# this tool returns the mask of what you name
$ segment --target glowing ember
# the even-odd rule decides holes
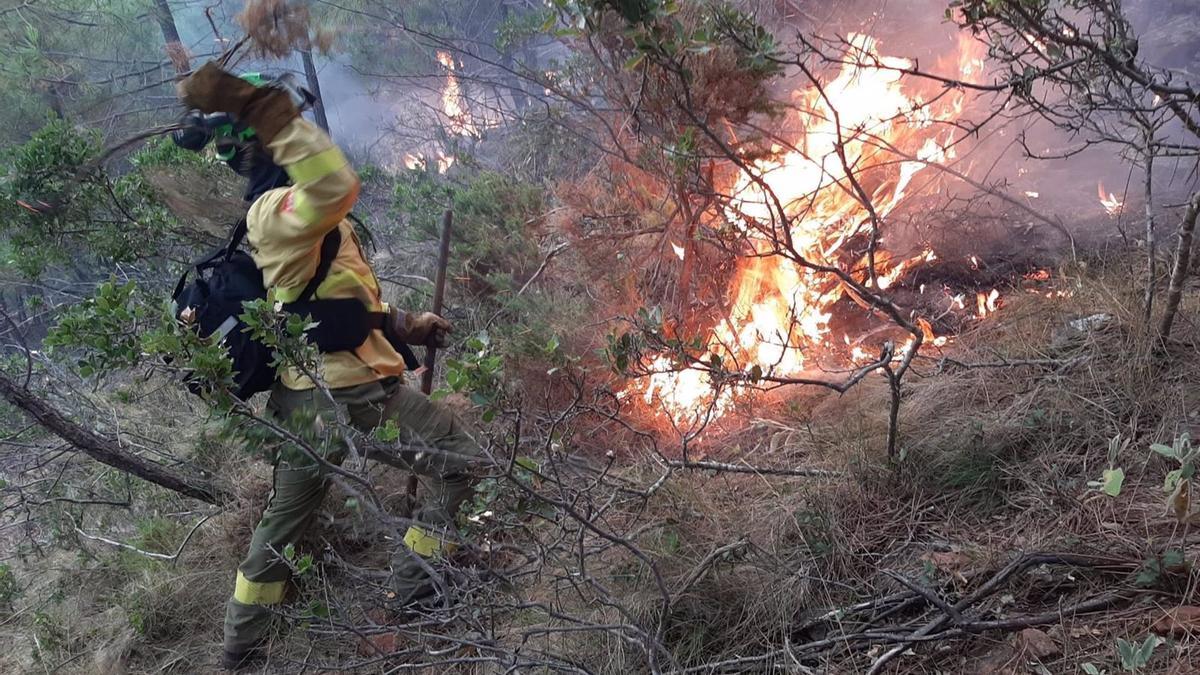
[[[1107,213],[1111,216],[1116,216],[1122,213],[1124,206],[1124,202],[1116,197],[1113,193],[1105,191],[1102,182],[1098,182],[1098,196],[1100,201]]]
[[[1024,191],[1025,196],[1031,199],[1036,199],[1040,197],[1039,192],[1035,191]]]
[[[685,249],[671,241],[671,246],[675,255],[682,261],[685,257]]]
[[[723,369],[746,373],[753,368],[769,375],[797,374],[813,364],[806,363],[806,352],[819,352],[851,339],[829,335],[834,305],[848,293],[834,276],[806,269],[777,254],[772,233],[786,227],[790,247],[805,259],[823,265],[846,266],[851,247],[860,250],[873,225],[869,212],[849,188],[848,165],[856,177],[871,174],[867,195],[880,222],[884,222],[903,200],[915,177],[932,165],[953,159],[952,132],[938,127],[935,122],[953,119],[961,112],[965,95],[958,91],[931,106],[902,90],[900,70],[913,66],[909,60],[879,55],[874,37],[851,34],[846,62],[834,77],[817,88],[795,93],[796,106],[786,126],[802,131],[790,148],[776,148],[773,157],[751,161],[752,175],[743,172],[724,193],[735,196],[724,215],[743,230],[761,255],[740,258],[732,283],[727,315],[710,329],[706,351],[718,355]],[[655,373],[641,381],[643,401],[660,406],[675,422],[688,423],[724,412],[733,401],[734,391],[725,386],[715,398],[710,375],[702,370],[673,368],[670,358],[660,356],[651,365]],[[856,252],[857,261],[843,268],[865,286],[891,289],[908,271],[937,258],[930,249],[908,257],[877,248],[872,271],[868,258]],[[956,65],[965,78],[976,80],[982,75],[982,52],[979,43],[963,40]],[[928,345],[943,346],[948,339],[935,335],[928,320],[916,319]],[[855,364],[870,363],[878,357],[862,346],[853,345],[848,356]],[[994,311],[999,293],[983,299],[981,307]],[[897,359],[915,345],[911,339],[895,351]],[[779,224],[776,204],[781,204],[788,222]],[[915,159],[898,160],[894,148]],[[683,257],[682,248],[672,244],[677,256]]]

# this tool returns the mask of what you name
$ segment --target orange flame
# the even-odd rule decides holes
[[[456,74],[456,66],[453,58],[447,51],[438,51],[437,60],[447,71],[445,84],[441,94],[442,113],[448,120],[450,133],[461,136],[478,136],[478,131],[468,107]]]
[[[977,293],[977,313],[978,317],[982,318],[996,311],[1000,297],[1000,293],[998,289],[993,289],[987,294],[981,292]]]
[[[1119,215],[1123,212],[1124,202],[1116,197],[1113,193],[1104,191],[1103,182],[1098,182],[1098,197],[1103,207],[1110,216],[1115,216]]]
[[[829,82],[793,95],[797,102],[789,124],[803,131],[789,148],[776,148],[774,157],[751,161],[749,170],[738,175],[727,193],[735,196],[725,216],[743,228],[760,255],[740,259],[732,282],[727,316],[711,328],[707,351],[720,355],[723,368],[745,372],[755,366],[764,373],[779,375],[797,374],[807,367],[806,352],[838,343],[829,333],[834,305],[848,293],[834,276],[802,267],[776,253],[780,235],[787,238],[790,248],[807,260],[830,266],[839,265],[850,246],[860,246],[875,222],[884,221],[903,202],[914,179],[932,164],[945,162],[956,156],[949,132],[941,132],[934,123],[959,116],[966,95],[959,91],[930,105],[903,90],[900,70],[913,66],[909,60],[880,55],[874,37],[851,34],[846,62]],[[670,371],[670,359],[660,356],[651,366],[658,371],[640,382],[645,403],[658,405],[676,422],[698,421],[708,410],[719,416],[732,403],[733,394],[727,386],[714,398],[710,374],[695,370]],[[910,269],[937,258],[931,249],[905,259],[882,249],[876,250],[874,276],[865,258],[849,271],[866,287],[877,281],[880,291],[894,286]],[[963,76],[973,80],[983,75],[982,47],[974,41],[960,41],[957,66]],[[852,178],[871,173],[867,196],[879,221],[873,221],[862,200],[846,187]],[[928,345],[944,345],[947,338],[935,336],[929,321],[917,319]],[[854,363],[874,360],[866,349],[855,344],[849,352]],[[914,159],[897,158],[895,147]]]

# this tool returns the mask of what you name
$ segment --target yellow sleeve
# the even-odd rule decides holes
[[[288,173],[293,186],[267,192],[254,202],[247,216],[250,240],[256,261],[264,273],[264,281],[279,299],[287,301],[293,286],[302,287],[314,272],[322,239],[347,216],[358,197],[360,184],[356,174],[326,133],[308,121],[297,117],[272,140],[268,148],[275,162]]]

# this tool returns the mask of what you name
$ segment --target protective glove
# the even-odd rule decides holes
[[[391,337],[406,344],[415,345],[431,346],[441,348],[448,346],[448,335],[453,332],[453,326],[450,322],[438,315],[430,312],[425,312],[418,314],[411,314],[395,308],[390,308],[387,331]]]
[[[226,112],[239,117],[258,90],[254,85],[221,69],[216,63],[210,61],[177,84],[177,92],[182,102],[190,108],[197,109],[205,113]]]
[[[178,147],[195,152],[201,151],[212,140],[213,135],[205,121],[205,115],[197,110],[190,110],[180,121],[181,128],[172,133],[172,139]]]
[[[177,92],[182,102],[189,107],[208,113],[226,112],[244,121],[253,128],[265,146],[290,122],[300,114],[287,91],[273,87],[258,87],[225,71],[210,61],[177,84]]]

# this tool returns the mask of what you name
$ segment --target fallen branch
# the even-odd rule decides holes
[[[216,513],[212,513],[205,516],[196,523],[184,538],[174,554],[167,554],[147,551],[125,543],[90,534],[75,526],[73,531],[87,539],[100,542],[128,550],[150,558],[175,562],[179,557],[198,529]]]
[[[1094,567],[1105,561],[1094,557],[1072,554],[1034,553],[1025,555],[1008,564],[977,589],[951,606],[953,611],[960,613],[999,590],[1002,585],[1013,575],[1030,567],[1042,564],[1056,564]],[[876,659],[866,675],[876,675],[893,659],[907,649],[909,644],[928,638],[938,633],[947,622],[952,620],[950,614],[944,613],[914,632]]]
[[[710,470],[720,472],[771,475],[815,477],[838,477],[842,475],[840,472],[831,470],[799,467],[795,468],[788,468],[760,467],[749,465],[740,465],[720,462],[706,461],[692,461],[670,460],[667,464],[672,468],[699,470]]]
[[[29,415],[45,428],[61,438],[81,452],[102,463],[183,495],[218,506],[232,500],[225,491],[198,477],[182,475],[163,466],[126,451],[114,440],[100,435],[79,425],[56,410],[47,402],[14,381],[5,373],[0,372],[0,396]]]

